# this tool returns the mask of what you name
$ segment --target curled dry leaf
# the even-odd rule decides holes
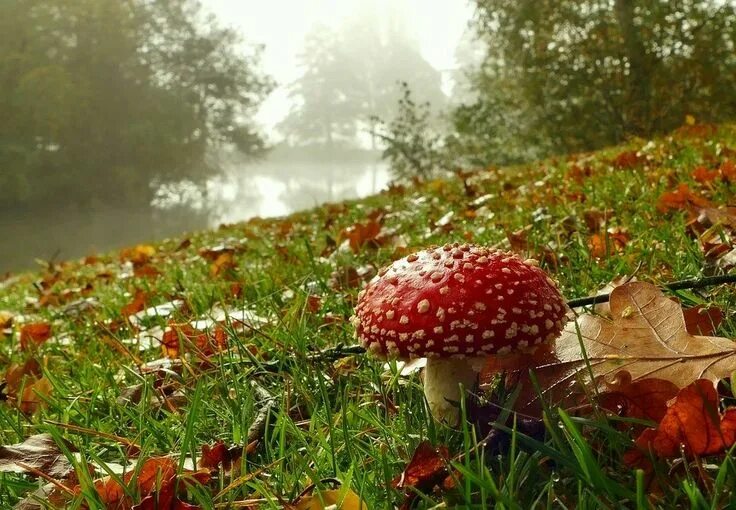
[[[28,437],[23,443],[4,446],[0,446],[0,472],[29,473],[29,467],[58,480],[63,480],[73,472],[73,467],[54,440],[52,436],[44,433]]]
[[[718,454],[731,447],[736,441],[736,408],[730,408],[720,414],[718,393],[713,382],[705,379],[699,379],[679,391],[656,428],[648,428],[636,439],[636,448],[626,453],[624,459],[628,465],[649,469],[648,460],[645,454],[651,452],[661,458],[674,458],[683,455],[687,457]]]
[[[52,329],[50,324],[42,322],[24,324],[20,329],[20,343],[21,349],[26,350],[36,345],[39,345],[45,342],[51,338]]]
[[[106,477],[95,482],[94,487],[101,501],[107,508],[141,510],[153,509],[166,510],[175,510],[185,508],[197,508],[182,502],[179,498],[179,493],[187,483],[207,483],[210,478],[210,471],[205,469],[197,471],[185,470],[181,474],[177,472],[177,460],[170,457],[153,457],[144,461],[138,470],[128,472],[122,479],[123,483],[129,487],[132,481],[141,496],[141,502],[137,505],[128,497],[122,485],[115,479],[111,477]],[[81,487],[76,487],[75,491],[81,491]]]
[[[448,470],[449,458],[449,452],[446,446],[435,447],[428,441],[423,441],[418,445],[410,462],[402,473],[392,481],[393,488],[406,489],[407,500],[402,507],[408,508],[415,494],[412,490],[426,493],[438,486],[450,488],[453,484]]]
[[[683,313],[687,331],[694,335],[711,335],[715,332],[722,322],[724,317],[721,309],[717,307],[707,307],[703,305],[699,305],[683,310]]]
[[[680,184],[676,190],[663,193],[659,198],[657,204],[657,210],[662,213],[666,213],[673,210],[683,210],[695,208],[713,208],[712,204],[705,198],[690,191],[689,187],[685,184]]]
[[[599,395],[599,404],[604,408],[614,413],[625,417],[659,422],[664,416],[667,410],[667,402],[677,395],[679,388],[673,383],[667,380],[650,378],[632,381],[631,376],[627,371],[621,371],[615,377],[613,381],[606,383],[604,392]]]

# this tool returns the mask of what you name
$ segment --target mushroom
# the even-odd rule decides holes
[[[558,337],[566,321],[567,306],[555,283],[531,260],[523,260],[514,254],[473,245],[455,243],[419,251],[397,261],[385,268],[361,291],[353,320],[357,337],[370,354],[379,358],[405,360],[420,357],[427,357],[424,381],[424,391],[432,415],[439,421],[451,426],[458,426],[460,417],[458,406],[463,391],[474,388],[479,373],[490,357],[532,352],[542,344],[551,342]]]

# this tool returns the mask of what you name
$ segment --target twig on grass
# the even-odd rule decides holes
[[[723,275],[682,280],[666,283],[661,286],[672,291],[678,290],[702,288],[728,283],[736,283],[736,274],[731,274],[727,275]],[[576,308],[609,302],[610,298],[610,294],[599,294],[601,295],[590,296],[569,300],[566,304],[571,308]]]

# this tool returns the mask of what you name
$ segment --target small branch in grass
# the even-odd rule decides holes
[[[247,438],[246,445],[263,438],[265,432],[265,428],[271,413],[277,405],[276,397],[256,382],[251,380],[251,385],[258,402],[260,403],[260,407],[247,433]]]
[[[663,284],[664,288],[675,291],[676,290],[692,289],[703,288],[728,283],[736,283],[736,274],[725,275],[688,279]],[[598,295],[569,300],[567,303],[570,308],[574,308],[593,305],[608,302],[610,298],[610,294],[602,294]]]

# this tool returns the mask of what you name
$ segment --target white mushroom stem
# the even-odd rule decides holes
[[[462,392],[473,391],[479,373],[483,367],[486,358],[472,357],[462,359],[446,358],[428,358],[424,375],[424,392],[432,415],[438,421],[452,427],[457,427],[460,422],[460,411],[459,404],[462,399]]]

